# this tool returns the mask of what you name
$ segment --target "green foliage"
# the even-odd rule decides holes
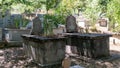
[[[107,9],[107,4],[112,0],[99,0],[98,3],[98,4],[100,7],[102,13],[106,13]]]
[[[46,0],[46,10],[53,9],[51,8],[56,8],[59,4],[61,0]]]
[[[25,27],[26,27],[26,26],[29,22],[29,20],[24,18],[22,18],[22,23],[21,21],[22,25],[20,26]]]
[[[41,7],[41,5],[43,5],[46,0],[0,0],[0,13],[1,11],[4,16],[6,10],[9,10],[16,9],[22,12],[22,13],[25,12],[32,12],[37,9]]]
[[[78,9],[80,8],[83,9],[83,13],[87,16],[86,17],[90,19],[90,23],[95,24],[100,16],[101,15],[105,13],[110,20],[110,26],[114,27],[112,26],[116,23],[118,23],[120,26],[120,10],[119,5],[120,7],[120,1],[118,0],[0,0],[0,11],[3,15],[4,16],[6,11],[9,10],[17,9],[17,10],[21,11],[21,13],[27,12],[31,12],[30,13],[36,10],[36,9],[43,8],[41,7],[45,6],[47,11],[51,10],[51,8],[54,12],[55,11],[52,15],[48,14],[45,17],[45,19],[47,23],[45,23],[47,29],[47,26],[54,27],[56,27],[58,23],[59,24],[65,24],[65,20],[67,15],[78,13]],[[117,29],[119,29],[118,27]]]
[[[14,19],[15,28],[19,28],[20,24],[20,19]]]
[[[45,35],[53,34],[53,28],[57,28],[58,26],[58,24],[65,24],[65,17],[61,15],[52,15],[48,14],[44,16],[44,20],[45,18],[44,23],[44,29]]]
[[[14,18],[13,21],[15,25],[15,28],[26,27],[26,26],[29,22],[29,20],[24,18],[25,17],[21,18]]]
[[[120,1],[118,0],[111,0],[111,1],[107,6],[107,15],[110,19],[110,23],[112,27],[115,27],[115,23],[118,23],[118,26],[120,26],[120,10],[119,5],[120,7]],[[112,30],[116,31],[120,30],[120,28],[115,28]]]
[[[93,25],[96,23],[99,17],[100,9],[98,5],[98,1],[94,0],[90,0],[92,1],[87,1],[86,4],[86,8],[83,13],[86,15],[86,18],[90,19],[90,24]]]
[[[76,13],[81,4],[80,4],[79,0],[62,0],[58,6],[55,10],[57,14],[68,15]]]

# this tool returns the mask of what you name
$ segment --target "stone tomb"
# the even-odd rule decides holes
[[[79,55],[79,56],[83,56],[91,58],[96,58],[109,56],[109,37],[112,35],[105,34],[101,34],[85,33],[80,34],[82,33],[74,33],[79,31],[77,29],[78,27],[85,28],[86,28],[85,23],[85,19],[81,18],[83,17],[78,16],[74,16],[70,15],[72,16],[68,16],[66,22],[66,27],[67,33],[63,33],[64,36],[65,34],[68,38],[67,45],[73,46],[70,48],[72,49],[72,53],[75,53]],[[101,20],[100,26],[102,27],[106,27],[107,25],[106,21],[105,20]],[[76,53],[76,49],[73,47],[77,47],[77,51]]]
[[[80,56],[84,56],[90,58],[98,58],[105,57],[109,56],[109,52],[110,54],[109,49],[109,37],[113,35],[107,34],[103,34],[89,33],[81,33],[83,34],[77,33],[62,33],[65,35],[69,37],[70,41],[69,40],[67,44],[72,46],[76,46],[77,48],[78,53],[76,53]]]
[[[26,51],[26,55],[30,58],[36,63],[41,67],[39,68],[59,68],[60,65],[61,67],[62,60],[63,60],[65,56],[65,52],[66,38],[64,37],[55,36],[49,37],[51,36],[47,37],[49,36],[45,37],[47,36],[41,36],[43,33],[43,28],[41,20],[40,21],[39,17],[35,17],[33,20],[33,24],[32,29],[30,34],[32,35],[26,34],[27,35],[22,35],[23,40],[24,44],[23,42],[23,47]]]

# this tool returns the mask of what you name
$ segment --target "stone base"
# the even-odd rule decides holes
[[[57,63],[61,63],[63,60],[65,56],[65,52],[66,38],[62,37],[64,38],[60,37],[62,38],[50,38],[38,36],[34,36],[30,35],[31,36],[25,35],[27,36],[23,36],[24,41],[24,45],[23,46],[26,51],[26,53],[28,57],[34,59],[32,60],[39,64],[41,64],[41,66],[45,66],[44,65],[46,66],[50,64],[52,65]]]

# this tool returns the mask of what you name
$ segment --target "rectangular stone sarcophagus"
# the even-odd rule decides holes
[[[5,39],[8,41],[22,41],[21,35],[24,34],[29,34],[30,32],[30,30],[26,29],[10,29],[6,28],[5,31]]]
[[[19,47],[20,46],[21,48],[22,44],[22,40],[21,35],[24,34],[29,34],[30,32],[30,30],[26,29],[10,29],[8,28],[4,30],[5,34],[4,32],[5,36],[4,40],[5,38],[5,43],[7,47]]]
[[[80,56],[84,56],[90,58],[98,58],[102,57],[109,56],[109,52],[110,54],[109,49],[109,37],[112,35],[106,34],[102,34],[88,33],[89,34],[84,33],[80,34],[81,33],[67,33],[63,35],[67,35],[68,36],[70,41],[68,41],[68,44],[72,46],[76,46],[77,47],[78,55]]]
[[[48,66],[52,65],[61,64],[63,59],[64,59],[65,55],[65,50],[66,38],[64,37],[57,37],[53,38],[49,37],[45,37],[34,35],[22,35],[22,36],[24,43],[23,47],[25,48],[27,56],[30,58],[32,58],[34,62],[38,63],[40,66],[45,67],[43,66]]]

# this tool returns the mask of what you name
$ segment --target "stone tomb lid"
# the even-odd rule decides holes
[[[67,36],[72,36],[70,37],[76,36],[80,38],[84,38],[89,39],[98,38],[109,37],[113,35],[109,34],[106,34],[94,33],[62,33],[62,35]]]
[[[63,36],[58,36],[54,37],[56,36],[52,37],[47,37],[43,36],[33,35],[23,34],[22,37],[24,39],[32,41],[37,41],[35,42],[39,41],[38,42],[51,40],[57,40],[61,39],[65,40],[67,38]]]

